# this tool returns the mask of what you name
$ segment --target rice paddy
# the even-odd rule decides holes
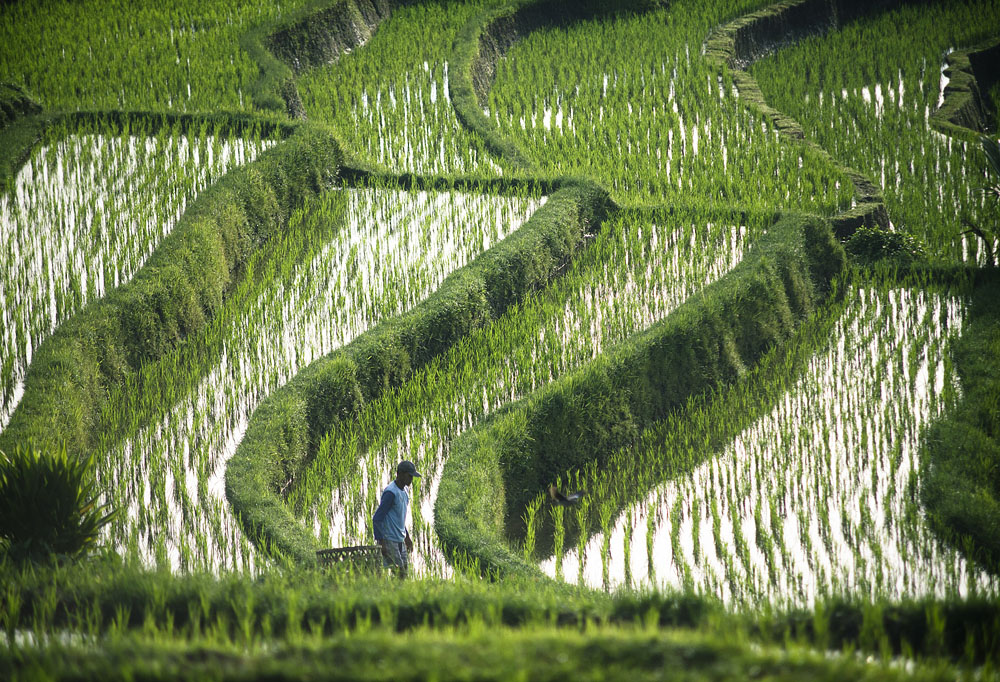
[[[632,204],[702,202],[740,205],[756,208],[799,208],[830,214],[851,206],[852,184],[806,149],[781,142],[760,116],[741,104],[729,74],[715,70],[699,53],[710,28],[755,2],[716,3],[674,2],[666,9],[646,15],[576,22],[567,27],[539,29],[514,46],[498,67],[496,81],[490,92],[489,113],[500,129],[521,144],[542,171],[587,173],[605,183],[617,201]]]
[[[739,79],[705,55],[705,39],[720,25],[769,5],[767,0],[640,2],[636,10],[516,3],[530,27],[505,19],[472,48],[477,61],[471,75],[455,64],[505,0],[168,3],[18,2],[0,7],[0,74],[43,106],[28,122],[43,132],[22,164],[0,149],[0,160],[18,166],[0,201],[0,430],[9,423],[40,345],[66,322],[138,276],[198,197],[243,166],[235,192],[274,191],[218,206],[221,241],[240,259],[204,324],[102,388],[91,424],[96,498],[121,512],[102,531],[100,553],[77,561],[21,566],[0,556],[0,679],[328,674],[380,678],[661,677],[665,670],[713,679],[995,679],[999,579],[953,540],[932,531],[921,499],[922,456],[928,426],[949,416],[964,397],[954,352],[958,339],[977,322],[975,286],[991,277],[981,243],[960,234],[964,219],[991,226],[1000,214],[981,189],[990,175],[976,146],[930,128],[931,114],[943,103],[950,50],[963,50],[997,34],[1000,1],[944,0],[891,7],[795,42],[782,42],[748,68],[771,107],[794,119],[828,156],[784,134],[735,86]],[[852,171],[871,178],[883,190],[892,231],[918,237],[928,257],[913,267],[848,265],[811,318],[796,320],[785,340],[609,450],[598,465],[565,466],[543,489],[525,479],[504,481],[473,526],[469,552],[449,546],[434,513],[453,482],[444,477],[460,434],[503,421],[503,428],[528,428],[504,417],[558,380],[571,393],[575,378],[647,337],[688,301],[739,266],[777,272],[779,298],[813,297],[798,276],[752,251],[785,210],[835,218],[857,206]],[[373,543],[372,511],[399,460],[412,460],[423,476],[415,482],[407,521],[415,546],[408,581],[356,564],[317,569],[282,555],[237,507],[225,473],[264,401],[313,364],[432,298],[450,274],[495,255],[503,276],[541,283],[521,290],[500,276],[476,281],[469,293],[491,321],[415,340],[436,352],[370,390],[329,427],[295,422],[274,439],[311,441],[300,467],[263,491],[322,546],[336,548]],[[297,130],[335,137],[317,177],[297,175],[299,158],[266,163]],[[452,94],[474,81],[485,123],[458,116]],[[481,579],[496,537],[522,565]],[[302,69],[294,50],[353,45],[325,64]],[[730,329],[706,352],[741,356]],[[356,364],[381,382],[380,347]],[[559,505],[547,486],[585,492]],[[729,287],[739,301],[775,293]],[[405,667],[386,656],[422,649]],[[497,246],[528,245],[558,260]],[[226,242],[240,228],[253,234],[238,244]],[[554,194],[570,188],[579,198],[565,203]]]
[[[296,2],[261,4],[253,2],[204,2],[197,0],[165,3],[146,0],[135,2],[79,1],[7,3],[0,11],[0,75],[23,86],[49,108],[71,110],[253,111],[250,92],[260,70],[249,54],[239,48],[239,37],[259,24],[269,22],[304,3]]]
[[[960,297],[915,289],[854,288],[827,344],[771,412],[745,430],[717,456],[688,473],[652,489],[644,499],[604,525],[585,545],[545,562],[545,571],[597,587],[640,586],[696,589],[746,610],[763,601],[809,606],[819,599],[847,595],[894,599],[996,593],[997,580],[967,562],[929,532],[916,499],[919,440],[925,424],[940,414],[957,389],[949,364],[948,342],[960,333],[965,310]],[[665,448],[645,458],[670,460],[681,456]]]
[[[384,399],[367,407],[356,423],[329,434],[320,447],[316,460],[290,495],[289,504],[304,510],[322,542],[334,547],[365,543],[372,533],[370,511],[376,503],[376,494],[388,483],[395,461],[411,458],[422,473],[411,502],[416,546],[414,569],[435,574],[448,573],[433,529],[433,512],[441,471],[448,455],[449,443],[460,433],[493,412],[588,361],[616,343],[660,320],[690,295],[721,276],[738,263],[751,233],[763,227],[755,221],[750,225],[693,223],[693,215],[624,216],[606,226],[586,255],[551,291],[531,300],[482,333],[474,335]]]
[[[256,553],[236,526],[224,494],[224,468],[244,433],[250,414],[267,393],[291,378],[298,370],[384,320],[404,312],[435,289],[449,273],[517,228],[545,198],[504,198],[448,192],[404,192],[387,188],[334,191],[292,220],[306,232],[322,232],[324,223],[333,223],[332,236],[312,257],[287,267],[291,271],[245,297],[247,302],[232,313],[224,328],[214,328],[212,344],[222,349],[220,358],[185,395],[178,395],[160,419],[109,445],[99,478],[110,490],[107,500],[128,509],[127,515],[106,530],[117,550],[148,565],[185,569],[254,569]],[[124,396],[109,419],[126,425],[142,397]]]
[[[265,139],[229,139],[209,133],[186,135],[166,127],[155,136],[141,131],[125,135],[86,130],[53,132],[49,143],[38,146],[15,178],[12,192],[0,197],[0,237],[5,265],[0,280],[4,296],[0,390],[0,427],[5,426],[23,391],[23,379],[34,349],[62,322],[92,300],[100,298],[109,290],[129,280],[178,221],[188,203],[230,169],[249,162],[275,142]]]
[[[308,117],[331,122],[361,159],[392,171],[428,174],[457,174],[481,171],[500,174],[501,163],[487,153],[480,139],[460,124],[450,101],[448,57],[452,42],[459,29],[486,6],[482,1],[458,4],[426,3],[400,7],[363,48],[340,58],[336,63],[307,72],[298,85]]]
[[[942,73],[947,54],[960,46],[973,45],[992,35],[1000,17],[1000,5],[995,2],[957,2],[898,8],[822,37],[809,38],[754,65],[752,70],[770,104],[798,120],[807,135],[844,163],[867,173],[884,191],[890,216],[896,228],[924,240],[932,257],[943,260],[982,263],[985,254],[974,236],[960,236],[961,218],[968,217],[978,224],[991,224],[997,216],[980,190],[986,179],[985,163],[974,144],[942,135],[929,126],[930,115],[941,103],[946,79]]]

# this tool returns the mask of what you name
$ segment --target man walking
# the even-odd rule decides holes
[[[401,461],[397,467],[395,479],[384,489],[379,506],[373,516],[374,535],[381,548],[383,567],[396,570],[400,578],[406,578],[408,567],[408,553],[413,549],[413,544],[405,526],[405,522],[410,500],[405,488],[411,484],[414,478],[420,477],[411,461]]]

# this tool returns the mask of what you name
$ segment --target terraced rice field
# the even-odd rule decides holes
[[[679,302],[726,272],[740,259],[750,226],[711,224],[702,227],[685,216],[653,216],[625,216],[606,227],[584,259],[575,264],[556,287],[512,311],[492,327],[469,338],[390,395],[367,407],[356,425],[334,431],[321,443],[316,460],[293,492],[291,503],[309,510],[314,526],[331,547],[364,543],[370,533],[370,512],[385,474],[400,459],[411,457],[422,473],[413,501],[414,538],[422,540],[414,568],[437,572],[447,563],[437,543],[433,523],[437,489],[451,440],[484,417],[599,355],[603,350],[666,316]],[[365,444],[365,457],[357,461],[357,469],[345,473],[335,465],[361,444]],[[609,268],[608,263],[625,264],[625,268]]]
[[[928,421],[938,416],[957,389],[947,351],[949,340],[960,334],[964,312],[961,298],[909,289],[858,288],[849,293],[846,307],[827,343],[770,412],[743,432],[715,459],[650,491],[649,496],[612,521],[607,531],[592,536],[581,552],[576,548],[545,565],[546,571],[601,588],[629,584],[693,589],[720,596],[724,601],[747,609],[763,600],[809,604],[820,598],[853,594],[899,599],[930,594],[941,596],[997,591],[996,578],[967,562],[929,532],[917,502],[920,436]]]
[[[882,187],[893,224],[925,241],[934,254],[944,259],[983,262],[983,252],[974,236],[960,237],[954,226],[963,216],[978,221],[991,220],[991,205],[979,189],[986,179],[985,162],[970,142],[943,135],[931,127],[930,116],[942,104],[947,80],[942,73],[947,55],[958,47],[974,46],[992,34],[990,28],[1000,17],[993,3],[946,3],[923,9],[905,6],[868,21],[856,23],[827,37],[809,39],[752,67],[768,101],[800,122],[806,134],[843,162],[866,173]],[[859,57],[849,57],[860,43],[869,47]]]
[[[848,179],[804,149],[786,143],[750,109],[742,105],[732,79],[700,56],[703,41],[711,28],[753,3],[739,2],[713,3],[680,2],[652,15],[576,22],[566,27],[539,29],[514,46],[498,67],[496,81],[490,91],[489,113],[501,130],[522,144],[542,171],[591,173],[606,183],[616,199],[624,203],[732,203],[750,207],[799,208],[831,214],[851,205],[852,187]]]
[[[0,385],[0,425],[5,425],[23,390],[24,373],[31,361],[32,350],[60,324],[90,301],[129,280],[181,217],[188,202],[232,167],[251,162],[257,154],[275,143],[268,140],[227,139],[209,135],[184,135],[167,129],[158,135],[121,135],[82,131],[54,133],[51,143],[38,147],[14,180],[13,191],[0,198],[0,224],[6,265],[1,280],[5,297],[3,336],[3,376]]]
[[[456,193],[407,193],[389,190],[344,190],[329,194],[296,218],[319,232],[323,223],[336,223],[335,235],[317,252],[294,267],[286,284],[257,291],[228,321],[221,360],[157,422],[108,447],[108,467],[98,475],[113,492],[107,500],[128,509],[128,515],[106,530],[118,550],[145,563],[187,569],[254,568],[257,554],[236,525],[226,500],[223,477],[226,465],[246,428],[247,419],[264,395],[314,359],[346,343],[365,330],[408,309],[434,289],[446,275],[517,227],[543,199],[506,199]]]
[[[970,405],[966,391],[992,385],[996,339],[999,202],[984,186],[999,184],[976,131],[942,127],[938,111],[956,95],[943,72],[948,55],[997,39],[999,0],[867,3],[748,0],[562,4],[523,0],[246,2],[82,3],[27,1],[0,5],[0,509],[0,678],[314,676],[318,670],[360,678],[661,677],[665,669],[700,677],[995,679],[999,615],[997,564],[981,531],[999,518],[996,481],[947,479],[967,515],[947,515],[924,498],[926,480],[943,466],[927,449],[934,426],[977,418],[980,464],[993,455],[995,400]],[[390,580],[373,545],[372,514],[401,459],[419,469],[406,522],[415,544],[406,581]],[[116,509],[83,553],[17,540],[51,509]],[[86,462],[82,490],[16,477],[50,461],[20,455],[28,444]],[[368,545],[335,566],[318,566],[316,550]],[[985,103],[999,100],[997,85],[980,68]],[[864,259],[856,234],[883,251]],[[403,667],[385,655],[416,650]],[[969,223],[984,227],[983,240],[962,232]]]

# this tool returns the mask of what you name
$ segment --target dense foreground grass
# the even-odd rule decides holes
[[[607,627],[578,631],[555,630],[549,627],[516,630],[476,627],[465,632],[422,629],[403,635],[382,631],[359,635],[343,635],[299,645],[282,644],[248,651],[242,647],[155,641],[131,637],[99,645],[48,645],[15,655],[0,649],[0,674],[11,680],[72,679],[206,679],[223,680],[266,679],[437,680],[566,680],[630,679],[635,680],[728,680],[761,679],[770,680],[955,679],[955,671],[944,663],[913,667],[880,662],[874,664],[850,655],[828,656],[801,648],[764,648],[730,641],[713,634]]]
[[[829,602],[798,612],[729,613],[714,599],[690,594],[623,591],[610,595],[541,579],[490,583],[463,577],[400,582],[377,575],[276,568],[255,578],[237,574],[174,574],[131,567],[112,559],[93,559],[75,565],[21,569],[0,564],[0,678],[12,680],[55,679],[315,679],[610,679],[897,679],[954,679],[967,670],[990,679],[999,652],[1000,610],[994,601],[956,599],[893,603]]]

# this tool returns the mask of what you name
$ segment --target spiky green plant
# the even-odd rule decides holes
[[[100,503],[96,494],[92,458],[80,459],[68,456],[65,445],[54,451],[37,449],[30,443],[24,447],[18,446],[10,456],[0,450],[0,554],[6,554],[16,561],[41,561],[53,556],[77,557],[91,550],[96,546],[101,528],[111,520],[116,513]]]

